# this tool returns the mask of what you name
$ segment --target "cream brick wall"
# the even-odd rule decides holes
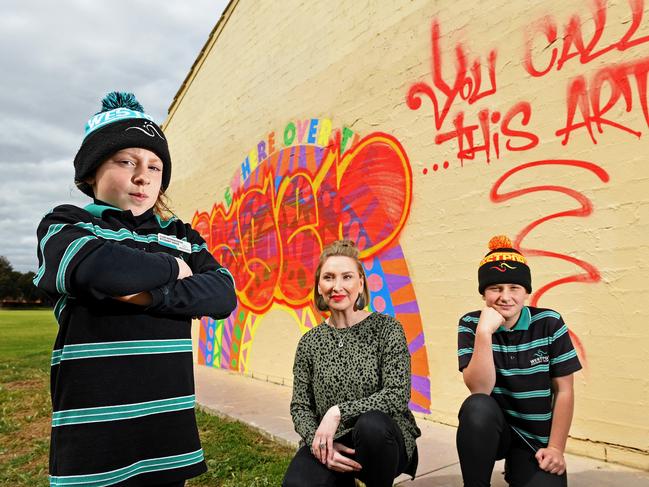
[[[570,17],[577,14],[587,46],[595,31],[591,2],[558,0],[539,2],[372,1],[284,2],[233,0],[178,94],[165,125],[174,163],[171,196],[181,218],[191,221],[197,211],[210,213],[214,204],[224,203],[224,192],[249,152],[274,131],[278,149],[288,121],[330,118],[334,128],[348,127],[362,137],[381,131],[401,142],[412,170],[412,207],[399,239],[417,298],[428,360],[431,399],[429,419],[455,425],[457,409],[467,392],[457,371],[456,332],[458,316],[481,305],[476,282],[477,265],[492,234],[505,233],[514,238],[535,220],[579,208],[579,200],[593,205],[591,215],[556,217],[538,226],[522,240],[523,247],[561,254],[567,258],[530,256],[535,288],[584,271],[568,258],[586,262],[602,276],[599,282],[574,282],[558,285],[540,297],[539,306],[557,309],[580,340],[586,357],[584,371],[576,375],[576,408],[571,434],[572,450],[649,468],[649,379],[644,369],[649,365],[649,334],[646,323],[649,312],[649,184],[646,103],[647,44],[641,37],[649,35],[649,10],[639,1],[638,28],[628,40],[639,40],[637,46],[610,50],[593,59],[574,57],[540,77],[529,76],[524,64],[526,34],[533,33],[532,61],[539,71],[548,65],[554,50],[560,58]],[[488,54],[495,51],[496,92],[470,103],[459,95],[450,103],[447,117],[437,131],[431,99],[423,96],[418,110],[407,106],[408,90],[417,82],[433,87],[431,37],[433,21],[440,27],[441,77],[452,86],[457,71],[456,46],[465,52],[469,71],[475,58],[481,61],[482,93],[489,89]],[[238,370],[290,382],[293,350],[302,330],[290,309],[276,305],[249,325],[248,359]],[[570,84],[581,75],[586,82],[585,103],[604,107],[614,91],[605,76],[608,72],[630,98],[621,97],[602,117],[620,126],[592,124],[595,144],[584,127],[572,131],[565,146],[555,132],[566,126]],[[453,118],[462,111],[466,124],[478,124],[478,113],[484,109],[501,113],[499,122],[489,124],[491,141],[498,132],[499,158],[492,146],[489,163],[483,151],[460,163],[457,140],[436,144],[435,135],[453,130]],[[631,11],[626,2],[609,3],[601,36],[591,53],[618,42],[633,24]],[[494,203],[489,194],[498,179],[526,162],[580,160],[590,165],[545,164],[515,172],[503,185],[500,192],[550,185],[545,191],[531,191],[504,202]],[[521,101],[531,108],[530,122],[524,124],[520,113],[511,120],[510,129],[537,135],[539,144],[529,150],[513,151],[504,147],[508,139],[518,147],[529,141],[501,130],[504,114]],[[533,30],[545,18],[558,29],[556,42],[548,42],[543,33]],[[442,107],[447,98],[437,87],[434,91]],[[482,133],[476,129],[476,145],[482,144]],[[584,121],[578,107],[574,123]],[[598,98],[597,77],[603,79]],[[620,127],[640,132],[638,137]]]

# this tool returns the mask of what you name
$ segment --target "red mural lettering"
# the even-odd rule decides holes
[[[277,199],[278,205],[277,219],[282,245],[282,265],[280,275],[285,277],[279,289],[282,300],[293,306],[297,306],[303,301],[305,289],[309,289],[312,285],[311,280],[318,261],[319,254],[323,246],[319,231],[319,220],[317,196],[313,187],[313,182],[309,176],[299,173],[289,177],[287,183],[281,186]]]
[[[597,143],[593,129],[596,128],[599,133],[603,133],[603,126],[606,125],[638,137],[642,136],[640,132],[604,116],[608,112],[623,98],[626,113],[633,109],[633,89],[629,79],[634,78],[638,101],[642,109],[646,124],[649,128],[649,113],[647,99],[647,74],[649,70],[649,58],[644,58],[633,62],[608,66],[599,70],[593,75],[589,86],[584,76],[578,76],[572,79],[568,86],[567,102],[566,125],[555,132],[557,136],[563,136],[562,144],[566,145],[569,141],[570,134],[575,130],[586,129],[593,144]],[[610,93],[607,100],[602,100],[602,93],[606,93],[604,86],[608,86]],[[580,121],[576,121],[578,115],[582,116]]]
[[[402,230],[409,213],[412,194],[412,178],[409,161],[400,143],[388,134],[375,133],[361,140],[353,148],[341,155],[341,147],[335,143],[324,155],[322,163],[314,174],[306,169],[293,170],[291,175],[283,175],[276,188],[275,169],[279,152],[258,168],[261,183],[238,191],[233,195],[231,207],[227,212],[221,203],[213,207],[211,214],[196,212],[192,225],[202,235],[216,259],[231,270],[237,283],[237,294],[243,307],[259,314],[265,312],[276,302],[296,307],[309,306],[311,302],[311,282],[323,245],[340,238],[351,238],[357,242],[362,260],[372,257],[391,244]],[[284,155],[288,156],[292,148],[287,148]]]
[[[237,219],[239,230],[241,252],[243,257],[243,263],[246,273],[243,281],[238,281],[241,285],[241,291],[247,297],[251,309],[263,309],[266,303],[272,299],[272,291],[278,279],[281,260],[281,247],[278,227],[273,214],[274,204],[274,189],[270,178],[266,178],[262,188],[254,188],[245,193],[237,206]]]
[[[500,156],[500,132],[505,137],[505,147],[510,151],[519,151],[528,150],[539,144],[539,138],[534,133],[520,129],[516,130],[511,127],[514,118],[522,114],[520,126],[527,126],[530,122],[532,109],[528,102],[519,102],[509,109],[501,121],[500,112],[496,111],[490,113],[488,109],[480,110],[478,114],[478,124],[464,125],[464,112],[458,112],[453,119],[454,130],[438,133],[435,137],[435,144],[442,144],[451,140],[456,140],[458,148],[457,157],[463,165],[464,159],[473,160],[478,153],[484,153],[488,163],[491,159],[492,149],[498,159]],[[528,142],[522,145],[515,145],[511,142],[518,138]],[[474,133],[479,129],[479,137],[474,137]],[[496,125],[495,131],[491,125]]]
[[[572,58],[579,57],[581,64],[585,64],[596,57],[603,54],[615,46],[612,45],[598,53],[591,54],[593,50],[598,43],[602,36],[604,29],[606,17],[606,5],[605,0],[595,0],[596,7],[593,12],[593,19],[595,26],[594,33],[587,46],[585,46],[581,29],[581,18],[577,15],[573,15],[570,19],[564,31],[562,51],[557,63],[557,70],[561,70],[564,64]],[[574,47],[574,50],[570,50]]]
[[[199,219],[194,218],[195,227],[208,244],[212,253],[222,265],[229,269],[235,279],[235,282],[245,282],[245,269],[241,247],[239,244],[238,223],[234,214],[235,208],[231,206],[231,211],[227,213],[222,205],[214,208],[211,215],[206,213],[202,213]]]
[[[448,81],[448,67],[444,66],[440,41],[441,31],[438,21],[433,19],[431,31],[431,66],[432,84],[417,82],[409,88],[406,98],[408,107],[413,110],[420,109],[424,97],[431,100],[435,127],[434,142],[438,145],[451,142],[458,147],[456,156],[462,167],[465,160],[473,160],[482,154],[488,164],[494,158],[499,159],[504,151],[518,152],[530,150],[538,146],[540,139],[531,126],[532,118],[532,104],[528,101],[519,101],[505,111],[482,107],[472,115],[460,110],[450,116],[451,107],[460,99],[470,104],[496,93],[496,49],[489,52],[487,68],[490,81],[489,89],[482,89],[483,66],[479,58],[475,59],[470,68],[466,49],[459,42],[455,46],[454,55],[455,67],[454,80]],[[553,131],[564,146],[568,144],[573,133],[582,130],[586,132],[593,144],[597,144],[597,134],[603,134],[605,126],[639,138],[642,134],[640,127],[633,127],[614,118],[623,110],[628,113],[637,105],[641,108],[645,122],[649,128],[649,104],[647,100],[647,77],[649,70],[649,57],[638,60],[601,67],[588,78],[584,75],[575,76],[567,83],[565,124]],[[553,71],[559,71],[574,58],[584,65],[614,50],[621,52],[649,42],[649,36],[636,37],[644,17],[644,0],[628,0],[630,18],[626,32],[614,42],[602,47],[609,14],[606,0],[593,0],[591,10],[593,26],[592,34],[584,35],[582,17],[574,13],[560,32],[554,17],[547,15],[532,23],[524,34],[523,67],[532,77],[542,77]],[[534,43],[542,36],[548,45],[543,49],[535,48]],[[450,117],[452,127],[442,129]],[[432,164],[433,171],[443,166]],[[424,168],[423,173],[428,174],[428,168]]]
[[[531,106],[529,102],[519,102],[512,107],[506,114],[504,117],[501,128],[503,135],[511,137],[506,143],[506,148],[511,151],[525,151],[533,148],[537,146],[540,138],[533,133],[528,131],[515,130],[510,128],[510,124],[513,119],[519,115],[522,115],[521,122],[521,126],[527,126],[530,122],[532,110]],[[515,146],[511,144],[511,139],[517,137],[528,141],[528,143],[523,145]]]
[[[524,55],[524,67],[531,76],[542,77],[555,68],[559,72],[570,59],[578,58],[581,64],[586,64],[614,50],[624,51],[636,46],[649,42],[649,35],[633,39],[642,23],[644,11],[644,0],[628,0],[631,16],[631,21],[629,27],[625,33],[619,40],[597,50],[596,49],[602,38],[606,27],[607,7],[605,0],[595,0],[592,5],[592,16],[594,24],[593,34],[586,44],[582,30],[583,23],[579,15],[574,14],[563,29],[561,52],[560,56],[557,45],[550,50],[550,59],[542,70],[536,69],[535,64],[532,58],[533,43],[536,36],[542,33],[549,46],[556,42],[558,29],[555,21],[551,16],[547,16],[533,23],[530,28],[525,30]]]
[[[488,56],[488,69],[490,84],[489,89],[481,92],[482,86],[482,64],[479,58],[475,58],[469,70],[467,56],[463,46],[459,42],[455,47],[455,78],[450,85],[444,79],[442,68],[443,63],[440,44],[440,29],[438,21],[434,19],[431,30],[431,48],[432,52],[431,71],[433,79],[433,86],[422,82],[411,85],[406,100],[409,108],[413,110],[420,109],[422,102],[422,95],[427,97],[432,101],[434,112],[434,121],[437,131],[441,128],[455,99],[459,97],[471,104],[496,92],[496,75],[495,71],[497,53],[493,49]],[[441,108],[436,90],[442,95],[443,101]]]
[[[540,77],[550,72],[556,62],[557,52],[556,48],[550,49],[550,59],[545,69],[540,71],[535,68],[532,58],[532,49],[534,37],[539,32],[543,33],[549,46],[556,42],[557,38],[557,27],[552,17],[547,16],[533,24],[530,28],[525,30],[524,53],[524,59],[523,63],[524,67],[529,74],[535,77]]]
[[[468,56],[464,47],[459,42],[455,47],[455,77],[453,83],[448,83],[443,75],[443,62],[440,43],[440,29],[438,21],[433,19],[431,31],[431,53],[432,85],[421,82],[413,84],[409,89],[406,99],[409,109],[416,110],[421,108],[423,96],[431,99],[435,128],[438,132],[434,138],[435,144],[440,145],[454,140],[458,148],[456,156],[462,166],[465,160],[474,160],[478,154],[483,154],[488,163],[493,157],[500,158],[501,152],[501,135],[504,140],[504,148],[510,151],[528,150],[536,146],[540,140],[534,133],[523,128],[530,123],[532,110],[529,102],[519,102],[509,109],[503,118],[499,110],[479,109],[475,123],[468,122],[465,112],[461,111],[456,112],[452,119],[452,129],[441,130],[453,104],[458,99],[466,101],[470,105],[497,92],[496,74],[497,51],[493,50],[488,54],[487,69],[489,77],[489,85],[487,89],[482,88],[483,65],[479,58],[475,59],[469,69]],[[520,114],[520,127],[511,127]]]

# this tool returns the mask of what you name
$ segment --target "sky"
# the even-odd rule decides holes
[[[83,206],[91,201],[73,185],[73,160],[83,138],[84,125],[101,107],[100,101],[108,91],[131,91],[159,125],[165,120],[168,108],[226,6],[228,0],[193,0],[186,2],[158,2],[151,0],[121,0],[101,1],[71,0],[3,0],[0,9],[0,135],[0,255],[7,257],[15,271],[37,271],[36,244],[36,228],[43,215],[58,204],[69,203]]]

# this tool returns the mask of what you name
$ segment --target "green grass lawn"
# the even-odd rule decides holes
[[[25,311],[12,311],[0,310],[0,479],[3,486],[48,486],[47,473],[51,408],[49,394],[49,366],[51,349],[58,328],[51,310]],[[274,443],[242,424],[197,411],[198,424],[208,469],[207,473],[188,482],[188,486],[207,486],[242,487],[279,486],[294,450]]]

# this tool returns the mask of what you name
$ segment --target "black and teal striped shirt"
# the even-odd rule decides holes
[[[134,486],[168,483],[189,478],[206,471],[194,415],[194,394],[191,328],[191,317],[206,315],[221,318],[228,316],[236,305],[233,281],[229,272],[215,261],[199,234],[178,219],[160,220],[151,210],[139,216],[96,202],[83,209],[69,205],[59,206],[45,216],[38,228],[39,269],[33,281],[56,301],[55,313],[59,326],[51,361],[52,429],[50,459],[50,485],[55,486]],[[146,309],[110,298],[142,292],[150,291],[154,302]],[[182,257],[192,269],[194,276],[177,281],[178,265],[174,257]]]
[[[552,386],[552,378],[568,375],[580,370],[581,366],[569,335],[568,329],[559,313],[552,310],[525,306],[522,310],[520,318],[514,327],[509,330],[501,326],[492,336],[492,347],[496,372],[496,384],[491,394],[499,404],[509,425],[520,435],[537,448],[547,446],[551,428],[553,397]],[[463,316],[459,321],[458,334],[458,358],[460,371],[467,367],[472,357],[476,330],[481,311],[474,311]]]

